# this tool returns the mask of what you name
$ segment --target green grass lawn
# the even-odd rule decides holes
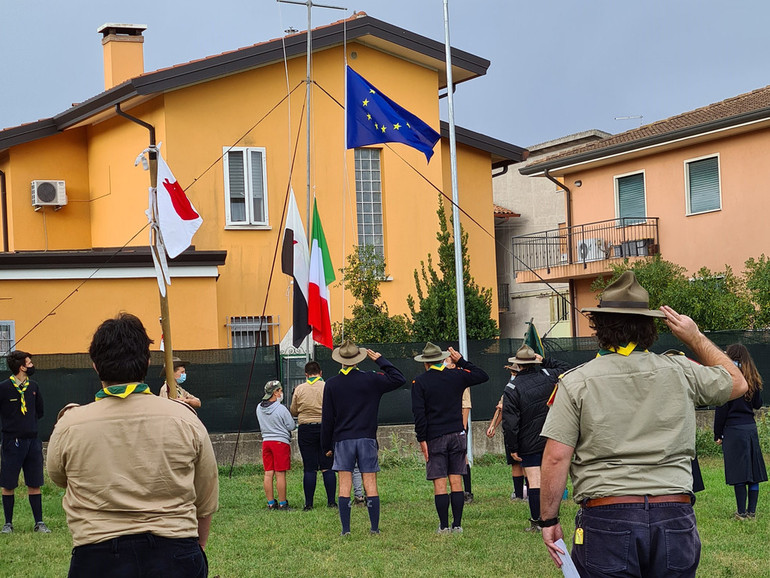
[[[207,551],[212,577],[231,578],[273,576],[479,576],[561,576],[546,553],[540,535],[525,533],[529,512],[526,503],[512,503],[510,469],[500,458],[484,457],[473,469],[475,502],[465,508],[462,535],[436,535],[437,517],[433,506],[432,485],[424,479],[424,469],[411,459],[400,460],[400,465],[384,467],[379,477],[381,501],[381,536],[370,536],[366,508],[352,508],[352,535],[341,539],[337,512],[326,508],[320,476],[316,496],[317,507],[312,511],[303,513],[302,468],[297,464],[288,476],[290,504],[298,508],[291,512],[268,512],[265,507],[261,469],[241,466],[229,479],[227,467],[221,470],[220,511],[215,515]],[[712,457],[700,459],[707,490],[698,494],[696,509],[703,546],[699,575],[706,577],[751,577],[770,576],[770,500],[762,484],[757,520],[740,522],[732,519],[735,507],[732,489],[724,484],[721,459]],[[44,487],[44,515],[53,532],[49,535],[33,534],[31,514],[25,496],[17,495],[14,534],[0,536],[0,576],[7,578],[66,577],[71,547],[71,540],[61,506],[63,491],[49,484]],[[576,505],[571,500],[562,506],[563,529],[571,535]]]

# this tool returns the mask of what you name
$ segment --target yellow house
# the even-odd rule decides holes
[[[596,276],[611,272],[611,264],[623,259],[636,260],[657,254],[693,273],[704,266],[714,271],[724,270],[726,264],[739,274],[748,258],[770,253],[770,243],[766,228],[766,216],[770,208],[770,197],[766,194],[764,155],[770,145],[770,86],[606,138],[529,165],[520,171],[525,175],[550,178],[566,192],[565,225],[561,228],[514,238],[514,251],[531,269],[517,272],[516,282],[569,282],[571,304],[577,309],[596,305],[596,295],[589,289]],[[575,336],[591,335],[587,319],[573,314]]]
[[[172,282],[169,292],[173,347],[184,351],[280,343],[291,326],[291,279],[281,272],[279,248],[288,191],[292,188],[305,221],[309,194],[316,197],[335,268],[339,269],[354,246],[371,243],[386,257],[388,278],[382,292],[392,314],[406,312],[406,296],[415,291],[412,272],[436,247],[438,189],[451,197],[448,130],[439,119],[439,93],[447,88],[443,44],[360,13],[349,19],[313,30],[313,75],[311,103],[310,188],[307,183],[306,106],[306,32],[152,72],[143,72],[143,25],[107,24],[101,27],[106,90],[54,117],[0,131],[0,195],[3,241],[0,257],[0,340],[3,351],[13,346],[37,353],[85,352],[96,324],[124,309],[140,316],[157,344],[161,337],[158,290],[148,246],[147,210],[149,177],[134,160],[149,145],[148,130],[119,114],[124,112],[153,126],[162,154],[204,221],[190,248],[170,263]],[[483,288],[496,285],[491,168],[521,161],[525,150],[459,127],[457,131],[460,205],[483,229],[463,216],[463,225],[470,235],[471,272]],[[398,144],[344,150],[344,70],[346,58],[350,66],[444,136],[429,164],[418,150]],[[453,48],[453,78],[457,84],[485,74],[489,61]],[[332,321],[340,321],[353,301],[338,284],[330,286]]]

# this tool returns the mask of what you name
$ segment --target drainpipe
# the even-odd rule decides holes
[[[559,188],[565,191],[566,218],[567,236],[568,262],[572,263],[573,259],[572,236],[571,230],[572,224],[572,201],[571,190],[564,184],[557,179],[551,176],[547,168],[544,172],[544,176]],[[572,310],[570,315],[571,325],[571,330],[573,337],[578,337],[576,308]],[[574,279],[568,280],[568,288],[570,299],[570,303],[575,304],[575,298]]]
[[[9,248],[8,227],[7,202],[6,179],[6,174],[0,169],[0,205],[2,209],[2,223],[3,245],[3,252],[8,252]]]

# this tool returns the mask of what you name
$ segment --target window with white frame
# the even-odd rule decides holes
[[[227,325],[229,330],[230,344],[230,348],[244,348],[268,346],[274,344],[273,337],[273,327],[279,326],[279,323],[273,323],[273,316],[234,316],[229,318]]]
[[[358,246],[371,246],[379,256],[384,257],[384,244],[382,198],[380,160],[380,149],[355,148],[355,181],[357,206]]]
[[[15,321],[9,320],[2,320],[0,323],[0,355],[4,356],[16,349],[15,348]]]
[[[616,203],[616,214],[619,220],[618,225],[623,226],[644,222],[646,218],[645,179],[644,172],[615,177]]]
[[[268,214],[265,149],[262,147],[235,147],[224,149],[223,163],[224,169],[225,187],[226,223],[229,226],[250,226],[265,227],[269,225]]]
[[[685,161],[685,175],[687,210],[688,215],[714,211],[721,209],[721,193],[718,155],[709,157]]]

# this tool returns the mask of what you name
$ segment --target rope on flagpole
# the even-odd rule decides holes
[[[269,276],[266,289],[264,302],[257,333],[257,336],[261,335],[262,326],[267,308],[268,301],[279,248],[281,244],[282,233],[284,226],[289,196],[291,189],[291,182],[298,149],[298,143],[302,122],[300,121],[299,125],[289,172],[281,219],[276,238],[276,243]],[[258,348],[255,342],[254,352],[251,365],[238,428],[235,445],[228,477],[232,477],[233,470],[238,448],[241,431],[256,362],[256,357]],[[305,103],[304,101],[302,113],[304,111]]]

